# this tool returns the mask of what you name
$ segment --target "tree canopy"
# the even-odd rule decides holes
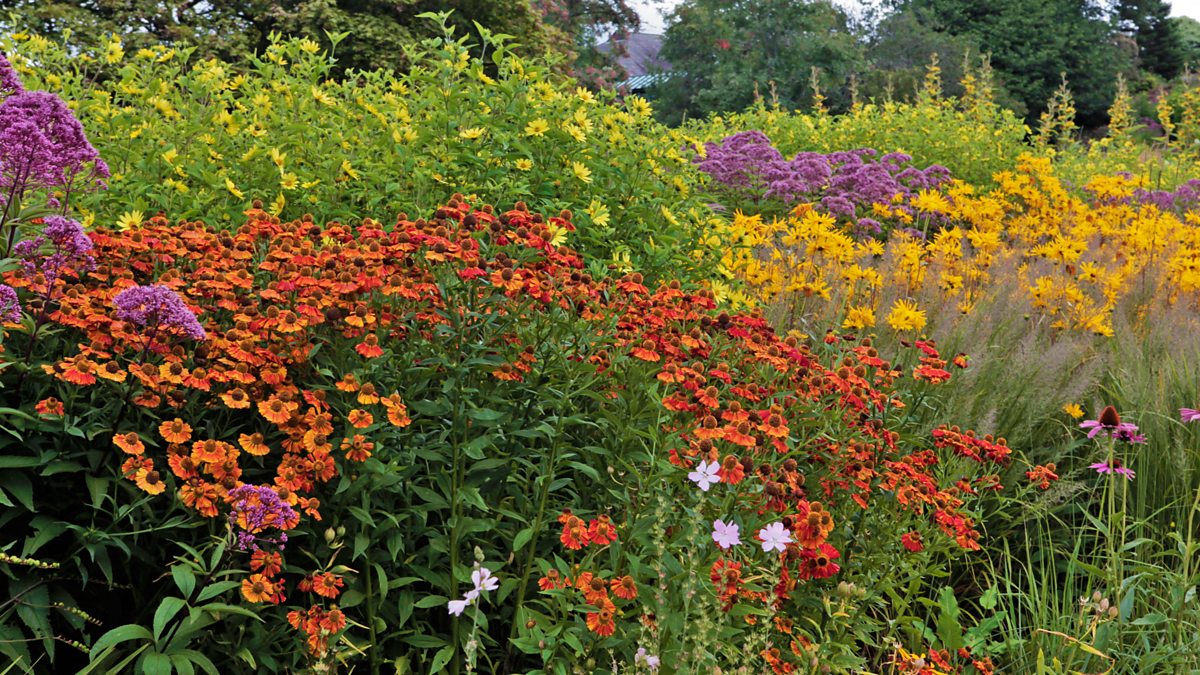
[[[849,29],[847,13],[826,0],[799,2],[792,0],[685,0],[674,10],[665,34],[662,56],[674,66],[673,74],[658,86],[660,114],[670,120],[714,111],[739,109],[750,104],[757,94],[776,101],[785,108],[807,106],[814,98],[810,75],[813,68],[819,69],[818,84],[835,107],[844,107],[849,101],[848,81],[864,60],[863,47]]]

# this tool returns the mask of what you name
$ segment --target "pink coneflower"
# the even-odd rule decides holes
[[[1088,430],[1088,438],[1094,438],[1100,434],[1130,443],[1146,443],[1145,436],[1138,434],[1138,428],[1134,423],[1122,422],[1119,415],[1113,406],[1106,406],[1097,419],[1084,421],[1080,424],[1080,428]]]
[[[1200,421],[1200,410],[1185,408],[1180,408],[1179,410],[1182,422],[1186,423]]]
[[[1127,467],[1122,466],[1120,460],[1113,460],[1111,464],[1107,462],[1101,462],[1090,465],[1090,468],[1095,469],[1098,473],[1103,474],[1114,473],[1112,474],[1122,475],[1131,480],[1135,477],[1135,472]]]

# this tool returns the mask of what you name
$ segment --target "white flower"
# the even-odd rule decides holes
[[[688,478],[699,486],[702,491],[707,491],[712,484],[721,482],[717,474],[721,466],[716,462],[709,463],[705,461],[701,461],[696,470],[689,473]]]
[[[461,599],[459,600],[450,600],[448,603],[448,608],[449,614],[456,616],[460,616],[471,603],[471,599]]]
[[[758,534],[762,542],[762,547],[764,552],[768,552],[774,550],[781,552],[786,551],[786,544],[793,542],[790,532],[785,527],[782,522],[776,522],[760,530]]]

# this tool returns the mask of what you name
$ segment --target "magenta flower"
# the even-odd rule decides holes
[[[1127,467],[1122,466],[1119,460],[1114,460],[1112,464],[1105,462],[1100,462],[1088,466],[1101,474],[1110,474],[1123,475],[1127,479],[1132,480],[1135,476],[1135,472]]]
[[[740,535],[740,529],[738,525],[734,523],[727,524],[718,519],[713,522],[713,527],[712,538],[720,548],[725,549],[741,544]]]
[[[1088,430],[1088,438],[1090,439],[1102,434],[1107,437],[1133,444],[1146,442],[1145,436],[1138,434],[1138,428],[1135,424],[1121,421],[1119,414],[1112,406],[1106,406],[1097,419],[1084,421],[1080,424],[1080,428]]]
[[[717,462],[711,462],[701,461],[696,470],[689,473],[688,478],[699,486],[702,491],[708,491],[711,485],[720,482],[718,474],[720,466]]]
[[[1200,410],[1185,408],[1180,408],[1179,410],[1182,422],[1186,423],[1200,421]]]
[[[762,547],[764,552],[769,552],[773,550],[780,552],[786,551],[786,545],[793,542],[790,531],[784,526],[782,522],[775,522],[759,531],[758,535],[762,542]]]

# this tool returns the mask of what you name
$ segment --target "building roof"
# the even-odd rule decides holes
[[[628,78],[632,79],[648,75],[670,71],[672,67],[670,63],[660,58],[659,54],[662,44],[662,36],[657,34],[639,33],[633,33],[621,43],[627,53],[617,58],[617,62],[626,72]],[[614,44],[611,39],[596,48],[602,52],[608,53],[613,50]]]

